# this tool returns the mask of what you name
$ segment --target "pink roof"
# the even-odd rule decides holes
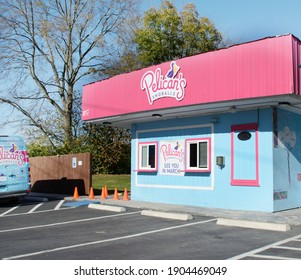
[[[266,97],[274,97],[280,95],[299,95],[299,88],[297,74],[299,75],[299,65],[300,41],[291,34],[277,37],[267,38],[215,51],[192,56],[150,67],[129,73],[120,75],[101,81],[85,85],[83,89],[83,98],[82,102],[83,120],[103,120],[114,117],[142,112],[154,112],[164,109],[170,109],[201,104],[250,99]]]

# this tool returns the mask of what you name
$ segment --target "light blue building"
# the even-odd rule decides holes
[[[294,208],[301,206],[301,108],[300,85],[300,41],[292,35],[286,35],[261,40],[158,65],[84,86],[83,98],[83,117],[85,121],[129,128],[132,132],[131,163],[131,199],[135,200],[204,207],[271,212]]]
[[[279,108],[275,107],[218,114],[179,119],[177,122],[171,120],[133,124],[132,129],[132,175],[131,179],[132,199],[137,200],[219,208],[272,212],[301,206],[301,116],[289,110],[288,106],[283,105]],[[191,163],[187,155],[188,149],[191,154],[191,145],[204,143],[207,149],[206,158],[202,160],[204,170],[197,172],[186,168]],[[144,162],[144,156],[150,162],[155,162],[154,169],[149,164],[144,171],[140,160]],[[169,154],[165,153],[167,145],[171,148]],[[148,151],[143,154],[143,147],[148,147]],[[199,146],[199,152],[203,152],[203,148]],[[177,154],[174,149],[179,146]],[[155,146],[152,152],[150,146]]]

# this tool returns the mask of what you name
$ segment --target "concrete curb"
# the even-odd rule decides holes
[[[272,213],[259,212],[253,211],[245,211],[213,208],[209,208],[193,206],[184,206],[173,204],[158,203],[152,202],[129,200],[130,201],[118,200],[114,200],[110,197],[106,199],[102,199],[98,196],[95,196],[95,199],[89,199],[88,196],[82,196],[76,199],[72,197],[65,197],[65,201],[73,201],[90,200],[91,202],[98,201],[103,205],[108,205],[126,207],[138,209],[142,209],[166,212],[171,213],[187,213],[193,216],[200,216],[221,218],[233,220],[240,220],[254,222],[270,223],[279,224],[286,224],[285,227],[292,228],[296,226],[301,226],[301,208],[294,209]]]
[[[116,212],[125,212],[126,210],[127,209],[123,207],[113,206],[97,204],[90,203],[88,206],[88,208],[100,210]]]
[[[230,219],[220,218],[216,221],[218,225],[231,226],[242,227],[247,228],[260,229],[265,230],[278,231],[285,232],[291,229],[290,225],[286,224],[275,223],[267,222],[250,221],[246,220],[238,220]]]
[[[142,210],[141,213],[141,215],[148,216],[163,218],[170,219],[182,220],[185,221],[193,219],[192,215],[188,214],[176,213],[164,212],[149,210]]]

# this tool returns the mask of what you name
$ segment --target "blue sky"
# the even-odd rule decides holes
[[[208,18],[212,20],[217,28],[223,35],[225,39],[229,39],[234,43],[240,43],[254,40],[265,37],[285,34],[290,32],[301,40],[301,0],[189,0],[172,0],[178,10],[182,10],[184,5],[191,2],[195,4],[200,15]],[[161,0],[142,0],[143,4],[142,7],[146,10],[152,7],[158,8],[161,4]]]
[[[265,37],[285,34],[290,32],[301,40],[301,0],[189,0],[172,0],[180,12],[185,4],[192,2],[196,5],[200,15],[207,17],[213,21],[218,30],[222,33],[224,38],[235,44],[259,39]],[[152,7],[159,8],[162,0],[141,0],[141,12],[145,11]],[[0,127],[0,134],[12,134],[16,133],[13,124],[5,127]],[[2,118],[6,119],[5,115],[9,115],[11,111],[2,105],[0,107]],[[0,119],[0,126],[2,122]]]

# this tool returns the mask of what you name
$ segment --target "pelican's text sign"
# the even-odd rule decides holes
[[[186,79],[183,77],[183,73],[179,72],[180,68],[174,60],[170,64],[170,69],[166,74],[164,78],[161,68],[156,68],[155,72],[151,71],[146,72],[142,77],[140,82],[140,86],[142,90],[146,92],[150,106],[155,101],[161,98],[173,98],[179,101],[183,100],[185,96]]]
[[[185,145],[185,141],[183,140],[178,140],[176,141],[160,141],[160,174],[163,175],[173,175],[171,176],[180,175],[184,176],[185,165],[184,167],[185,151],[184,153]]]
[[[18,148],[16,144],[12,143],[10,148],[6,150],[6,147],[0,145],[0,165],[4,165],[13,164],[20,166],[24,165],[25,162],[28,161],[27,152],[23,150],[18,150]]]

